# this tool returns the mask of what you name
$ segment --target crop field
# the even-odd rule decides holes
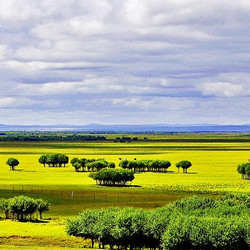
[[[129,206],[149,209],[163,206],[171,201],[195,194],[199,196],[216,196],[230,192],[250,193],[250,181],[241,179],[240,175],[236,172],[237,165],[250,159],[250,142],[249,135],[242,136],[208,135],[185,134],[183,135],[139,135],[139,139],[146,136],[150,139],[146,141],[141,140],[132,142],[118,143],[113,141],[116,135],[109,135],[108,140],[100,142],[0,142],[0,198],[7,198],[22,194],[32,197],[47,199],[51,204],[51,210],[43,215],[47,220],[40,223],[28,222],[24,223],[9,221],[0,221],[0,247],[10,249],[14,246],[27,247],[42,247],[50,246],[55,249],[62,247],[68,247],[89,246],[87,241],[66,236],[65,229],[65,220],[73,217],[86,208],[95,208],[115,206],[124,207]],[[112,161],[118,166],[119,158],[131,160],[157,159],[170,161],[172,164],[167,173],[141,173],[135,174],[135,179],[132,186],[126,187],[111,187],[97,186],[93,180],[88,177],[89,173],[76,172],[69,163],[66,167],[56,168],[43,167],[37,160],[43,154],[61,153],[68,155],[70,159],[75,157],[94,158],[104,158],[108,161]],[[178,173],[175,163],[182,160],[188,160],[193,163],[187,174]],[[17,158],[20,163],[15,171],[10,171],[5,161],[11,157]]]

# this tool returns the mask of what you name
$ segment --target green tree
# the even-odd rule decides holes
[[[67,222],[66,229],[67,233],[74,236],[81,237],[84,239],[91,239],[91,243],[92,249],[94,246],[94,242],[99,239],[100,235],[100,227],[99,229],[102,212],[103,214],[102,210],[91,210],[87,209],[82,213],[74,220],[70,220]]]
[[[115,168],[115,163],[111,162],[108,163],[108,168]]]
[[[3,211],[5,215],[5,219],[9,219],[9,200],[7,199],[2,199],[4,198],[0,199],[0,210]]]
[[[6,164],[10,166],[10,170],[14,170],[15,167],[19,165],[19,161],[17,159],[13,158],[9,158],[6,163]]]
[[[26,219],[28,215],[30,216],[30,220],[32,219],[32,215],[34,214],[37,209],[37,204],[35,200],[29,197],[21,195],[22,196],[17,196],[9,200],[9,209],[10,211],[13,215],[13,219],[15,218],[18,220],[22,220]]]
[[[44,165],[45,168],[47,161],[47,156],[46,155],[42,155],[41,157],[40,155],[39,161],[38,159],[39,163],[40,163]]]
[[[245,179],[246,173],[246,169],[247,163],[243,163],[237,166],[237,172],[242,175],[242,179]]]
[[[36,202],[37,206],[37,210],[39,213],[40,219],[42,219],[42,213],[48,211],[49,211],[50,206],[50,202],[49,204],[48,202],[43,200],[44,199],[37,199]]]
[[[187,169],[191,167],[192,165],[193,164],[189,161],[185,160],[183,161],[179,161],[181,162],[176,163],[176,167],[178,168],[178,172],[179,172],[179,168],[182,168],[183,169],[183,173],[187,173]]]

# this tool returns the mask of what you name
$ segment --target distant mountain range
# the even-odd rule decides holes
[[[0,124],[0,131],[66,131],[99,132],[158,132],[240,132],[250,132],[250,124],[242,125],[212,125],[208,124],[188,125],[166,125],[162,124],[156,125],[107,125],[98,124],[80,125],[19,125],[8,125]]]

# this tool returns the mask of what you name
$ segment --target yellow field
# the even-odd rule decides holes
[[[70,164],[65,168],[44,168],[37,160],[41,154],[52,153],[65,153],[71,158],[76,157],[97,158],[104,157],[106,160],[115,162],[118,166],[119,158],[131,160],[135,158],[140,159],[165,159],[171,161],[172,165],[169,169],[169,173],[165,174],[154,173],[147,173],[137,174],[133,184],[142,186],[143,190],[148,188],[174,190],[219,191],[250,192],[250,182],[241,179],[240,175],[236,172],[236,168],[239,163],[246,162],[250,157],[250,143],[178,143],[156,142],[124,143],[124,144],[108,142],[104,143],[94,143],[90,142],[82,143],[28,143],[24,142],[0,143],[0,144],[0,187],[6,185],[28,185],[44,187],[55,189],[73,189],[96,188],[92,179],[88,178],[88,173],[76,173]],[[194,164],[189,170],[189,174],[178,174],[174,163],[185,159],[189,160]],[[21,162],[16,171],[9,171],[8,167],[4,164],[9,157],[16,157]]]
[[[52,153],[64,153],[70,156],[70,158],[76,157],[97,158],[104,157],[106,160],[115,162],[118,166],[120,156],[129,160],[138,159],[165,159],[171,161],[172,165],[169,169],[170,173],[164,174],[154,173],[145,173],[137,175],[133,184],[142,186],[143,188],[172,189],[178,188],[187,190],[220,191],[229,191],[250,192],[250,185],[248,181],[242,180],[236,170],[237,165],[242,162],[246,162],[250,157],[250,143],[168,143],[164,142],[126,143],[122,144],[112,143],[40,143],[8,143],[0,143],[0,186],[7,185],[30,185],[48,187],[55,189],[73,188],[80,189],[95,183],[89,178],[87,173],[76,173],[70,164],[65,168],[44,168],[37,160],[41,154]],[[188,174],[178,174],[174,164],[179,161],[185,159],[190,160],[193,165],[190,169]],[[8,167],[5,163],[9,157],[16,157],[21,162],[16,171],[9,171]]]
[[[25,249],[41,249],[49,247],[56,249],[64,245],[72,248],[80,245],[87,247],[88,243],[67,236],[64,229],[65,219],[76,215],[85,208],[96,208],[114,206],[130,206],[148,208],[154,208],[183,197],[196,194],[209,196],[227,192],[250,192],[250,181],[242,180],[236,170],[237,164],[250,160],[250,142],[183,142],[150,141],[146,142],[117,143],[111,142],[84,142],[80,143],[66,142],[0,142],[0,187],[1,197],[10,197],[21,194],[43,198],[51,202],[51,210],[45,214],[45,218],[53,218],[45,223],[26,223],[7,221],[0,221],[0,249],[11,249],[21,245]],[[66,168],[45,168],[37,162],[40,154],[63,153],[68,155],[70,159],[74,157],[99,158],[103,157],[109,161],[113,161],[118,165],[120,158],[131,160],[135,158],[139,160],[146,159],[158,159],[171,161],[172,165],[167,173],[147,173],[135,174],[134,187],[104,187],[96,186],[94,181],[88,177],[89,173],[76,173],[69,163]],[[178,173],[174,163],[181,160],[190,160],[193,165],[187,174]],[[15,171],[10,171],[5,162],[10,157],[15,157],[21,162]]]

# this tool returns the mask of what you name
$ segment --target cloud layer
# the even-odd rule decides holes
[[[119,0],[63,0],[59,1],[45,0],[0,0],[0,7],[0,118],[0,123],[19,124],[55,124],[62,123],[77,124],[98,123],[111,124],[178,123],[183,124],[206,123],[235,124],[250,123],[250,113],[248,108],[250,104],[250,72],[249,68],[250,56],[250,34],[249,30],[250,16],[250,3],[246,0],[233,1],[229,0],[212,0],[207,2],[196,0]]]

